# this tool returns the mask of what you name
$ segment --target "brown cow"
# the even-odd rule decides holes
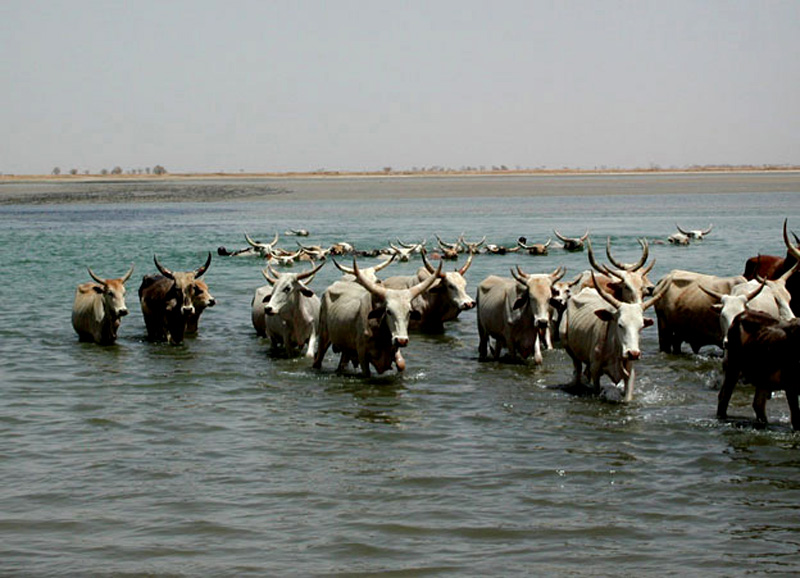
[[[120,278],[112,279],[103,279],[99,277],[88,267],[88,272],[95,283],[83,283],[77,287],[72,313],[72,324],[81,341],[91,341],[103,345],[113,344],[117,337],[117,333],[122,317],[129,313],[124,299],[125,293],[124,285],[130,277],[133,271],[133,264],[128,272]]]
[[[154,254],[154,263],[162,275],[145,275],[138,292],[142,311],[149,339],[155,341],[167,340],[171,344],[180,344],[183,340],[190,318],[197,313],[192,299],[200,291],[197,286],[197,281],[207,270],[211,262],[210,251],[204,265],[194,271],[186,272],[173,272],[162,265]]]
[[[759,423],[767,424],[765,406],[773,391],[784,390],[790,410],[793,430],[800,430],[800,408],[797,403],[800,390],[800,320],[781,321],[769,315],[753,311],[745,311],[735,319],[728,333],[728,353],[724,368],[725,378],[718,397],[717,416],[725,420],[731,396],[741,373],[756,389],[752,405]]]
[[[789,239],[787,227],[789,219],[785,219],[783,227],[783,239],[788,251],[785,257],[762,255],[748,259],[745,266],[744,277],[749,280],[759,277],[771,280],[778,279],[791,270],[800,259],[800,238],[793,233],[796,245],[792,245]],[[800,271],[795,271],[786,279],[785,288],[792,296],[791,308],[796,316],[800,316]]]

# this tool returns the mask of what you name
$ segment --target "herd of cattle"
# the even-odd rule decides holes
[[[653,306],[657,318],[659,350],[677,354],[686,341],[695,353],[705,344],[723,348],[723,380],[716,414],[724,419],[732,392],[741,375],[756,387],[753,405],[758,421],[766,423],[765,405],[774,390],[785,390],[794,430],[800,430],[800,319],[800,237],[791,244],[785,220],[783,229],[786,257],[760,255],[747,260],[743,276],[721,277],[674,269],[656,283],[650,282],[649,243],[641,239],[642,255],[636,263],[622,263],[613,258],[609,240],[605,250],[610,266],[598,262],[587,234],[576,239],[559,236],[567,250],[586,250],[591,268],[570,280],[563,280],[566,271],[562,266],[549,273],[525,273],[518,265],[510,278],[491,275],[479,283],[475,299],[467,293],[465,274],[485,241],[447,243],[439,239],[438,268],[433,266],[422,243],[393,245],[388,257],[376,266],[362,268],[353,247],[343,242],[327,248],[299,246],[312,267],[302,272],[278,272],[273,265],[285,263],[274,244],[248,240],[250,253],[270,258],[263,274],[268,284],[256,289],[252,302],[252,323],[258,335],[268,338],[272,347],[290,356],[306,355],[319,370],[329,348],[339,355],[339,371],[351,364],[365,376],[395,367],[401,373],[407,365],[401,351],[409,344],[409,330],[440,331],[464,310],[477,308],[479,359],[499,359],[504,349],[509,357],[542,363],[542,351],[559,342],[574,363],[573,385],[580,386],[583,377],[598,391],[603,374],[622,386],[624,401],[632,400],[641,329],[654,323],[644,312]],[[194,271],[174,272],[153,258],[159,274],[144,276],[138,294],[149,340],[177,343],[198,330],[199,316],[216,302],[201,278],[211,263],[211,253],[203,265]],[[114,344],[122,318],[129,313],[125,303],[125,284],[134,272],[132,266],[121,278],[103,279],[88,269],[93,281],[77,286],[71,321],[81,341]],[[341,255],[352,253],[352,268],[331,259],[343,275],[319,296],[308,286],[329,255]],[[377,276],[394,260],[407,260],[416,252],[423,262],[415,276]],[[462,251],[468,254],[465,264],[455,271],[442,272],[443,261]],[[521,238],[517,246],[529,252],[547,250],[547,244],[534,248]],[[710,230],[688,232],[703,237]],[[238,254],[220,248],[219,254]]]

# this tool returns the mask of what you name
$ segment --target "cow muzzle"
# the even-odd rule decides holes
[[[276,311],[270,306],[269,306],[265,308],[265,314],[268,316],[272,316],[276,314]]]
[[[629,360],[633,361],[638,360],[641,358],[641,352],[638,350],[631,350],[627,352],[623,355],[623,359]]]
[[[463,311],[473,309],[476,305],[475,301],[474,300],[470,300],[461,304],[460,309]]]
[[[407,346],[409,342],[409,338],[407,337],[396,337],[394,338],[393,339],[393,344],[397,347],[405,347]]]
[[[187,315],[193,315],[195,312],[195,308],[192,306],[185,306],[181,308],[181,310],[182,314]]]
[[[117,316],[119,317],[123,317],[127,315],[128,315],[129,311],[125,308],[126,309],[121,309],[117,311]]]

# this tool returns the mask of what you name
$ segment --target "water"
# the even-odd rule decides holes
[[[752,389],[741,385],[733,395],[730,423],[714,419],[720,362],[715,348],[678,356],[659,353],[655,328],[644,330],[634,403],[623,405],[572,395],[557,387],[570,379],[572,364],[562,350],[546,352],[544,366],[478,363],[475,311],[466,312],[441,335],[411,335],[405,375],[390,373],[369,379],[333,373],[337,361],[330,352],[320,373],[306,360],[272,358],[250,325],[250,298],[262,281],[258,259],[215,258],[205,277],[219,304],[203,313],[199,336],[178,347],[148,343],[136,295],[141,274],[154,273],[153,254],[175,271],[197,268],[216,247],[242,248],[244,232],[264,241],[289,228],[310,228],[309,244],[347,240],[362,249],[402,240],[467,237],[510,246],[519,235],[543,242],[555,229],[576,237],[589,228],[597,247],[610,235],[616,258],[633,262],[639,255],[636,237],[665,238],[679,224],[693,229],[715,224],[710,237],[687,248],[653,244],[654,280],[676,267],[723,275],[740,273],[748,255],[785,253],[779,231],[785,216],[800,231],[800,175],[777,176],[623,177],[296,181],[252,181],[146,185],[3,185],[0,194],[41,202],[52,192],[99,194],[86,203],[0,205],[3,283],[0,316],[0,573],[7,575],[366,575],[388,572],[410,575],[460,576],[558,574],[588,575],[785,574],[800,572],[800,437],[791,431],[785,398],[779,394],[766,406],[771,423],[765,430],[753,427]],[[89,280],[86,265],[102,276],[121,276],[133,262],[136,266],[118,344],[109,348],[79,343],[69,321],[75,285]],[[548,257],[478,255],[467,275],[470,292],[488,274],[506,275],[517,263],[527,272],[548,272],[564,264],[569,276],[587,268],[586,255],[553,250]],[[339,274],[328,264],[311,284],[320,294]],[[126,204],[110,202],[120,193],[131,199],[153,194],[158,201]],[[386,274],[411,274],[420,264],[394,264]],[[193,194],[219,202],[184,202]],[[291,248],[295,240],[286,236],[278,245]]]

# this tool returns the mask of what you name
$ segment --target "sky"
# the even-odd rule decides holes
[[[3,0],[0,5],[0,174],[45,174],[54,169],[97,172],[119,166],[126,170],[161,165],[171,172],[261,172],[406,169],[429,167],[589,168],[665,168],[715,164],[800,164],[800,2],[764,0],[627,1],[451,0],[206,1],[202,0],[71,1]]]

